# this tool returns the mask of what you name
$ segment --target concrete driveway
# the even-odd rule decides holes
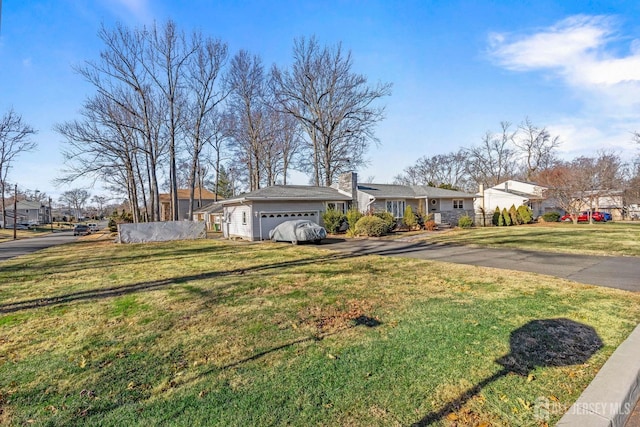
[[[636,292],[640,292],[640,257],[599,256],[551,253],[522,250],[481,248],[468,246],[432,244],[423,242],[401,242],[389,240],[349,239],[328,239],[323,241],[323,248],[360,255],[373,254],[387,256],[394,256],[439,261],[537,273],[563,278],[583,283],[620,289]]]
[[[73,236],[73,230],[69,230],[46,235],[41,237],[35,237],[16,240],[12,240],[0,243],[0,261],[27,254],[46,248],[53,246],[71,242],[77,240],[79,236]]]

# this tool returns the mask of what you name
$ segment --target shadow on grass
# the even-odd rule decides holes
[[[328,256],[315,257],[255,266],[224,271],[217,271],[169,278],[160,280],[141,282],[131,284],[76,292],[50,297],[19,301],[11,303],[0,304],[0,314],[53,306],[78,301],[98,300],[126,295],[137,292],[154,290],[176,285],[181,285],[194,281],[235,275],[240,276],[251,273],[276,269],[307,265],[354,257],[354,254],[333,254]]]
[[[323,333],[297,339],[255,354],[246,358],[218,367],[211,368],[199,374],[193,381],[195,381],[216,372],[233,368],[249,362],[257,360],[272,353],[306,342],[319,342],[326,338],[337,335],[347,330],[360,326],[364,326],[368,328],[373,328],[382,325],[382,322],[375,318],[364,315],[359,316],[351,319],[351,323],[345,326],[331,332]]]
[[[483,388],[510,373],[526,376],[536,367],[558,367],[582,364],[588,361],[590,357],[603,347],[603,342],[592,327],[564,318],[554,319],[534,320],[513,331],[510,336],[510,353],[496,360],[503,368],[491,376],[483,380],[464,392],[457,398],[449,402],[439,410],[428,414],[411,426],[427,426],[439,421],[448,415],[460,409],[468,401],[479,393]]]

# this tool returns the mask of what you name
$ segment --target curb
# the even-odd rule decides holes
[[[634,408],[640,396],[640,347],[640,325],[638,325],[625,341],[620,345],[606,362],[589,385],[577,400],[557,423],[557,427],[623,427]]]

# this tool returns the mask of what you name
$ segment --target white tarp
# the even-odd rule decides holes
[[[157,242],[179,240],[190,240],[206,238],[206,226],[205,222],[186,221],[171,221],[167,222],[159,222],[139,223],[135,224],[131,223],[118,224],[119,240],[120,243],[134,243]]]

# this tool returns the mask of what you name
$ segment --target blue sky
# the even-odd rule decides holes
[[[52,181],[62,168],[61,137],[52,131],[53,124],[76,118],[83,101],[93,91],[73,70],[72,66],[97,58],[102,47],[96,35],[101,23],[112,27],[117,21],[132,27],[172,18],[183,30],[199,29],[228,43],[232,54],[243,48],[260,55],[266,64],[288,65],[294,37],[315,35],[324,44],[341,43],[353,53],[354,71],[367,75],[371,82],[393,82],[393,94],[386,99],[386,119],[379,124],[377,134],[382,144],[369,150],[370,166],[359,171],[362,178],[375,177],[375,182],[386,183],[421,156],[446,153],[478,143],[487,130],[498,131],[501,120],[517,124],[527,117],[562,138],[561,156],[594,155],[599,148],[615,150],[628,160],[639,151],[631,141],[631,131],[640,130],[640,20],[640,1],[462,1],[292,1],[46,0],[3,0],[0,42],[0,115],[12,107],[37,130],[38,151],[19,157],[9,178],[24,188],[39,189],[55,196],[66,189],[54,187]],[[294,176],[296,183],[306,183],[305,177]]]

